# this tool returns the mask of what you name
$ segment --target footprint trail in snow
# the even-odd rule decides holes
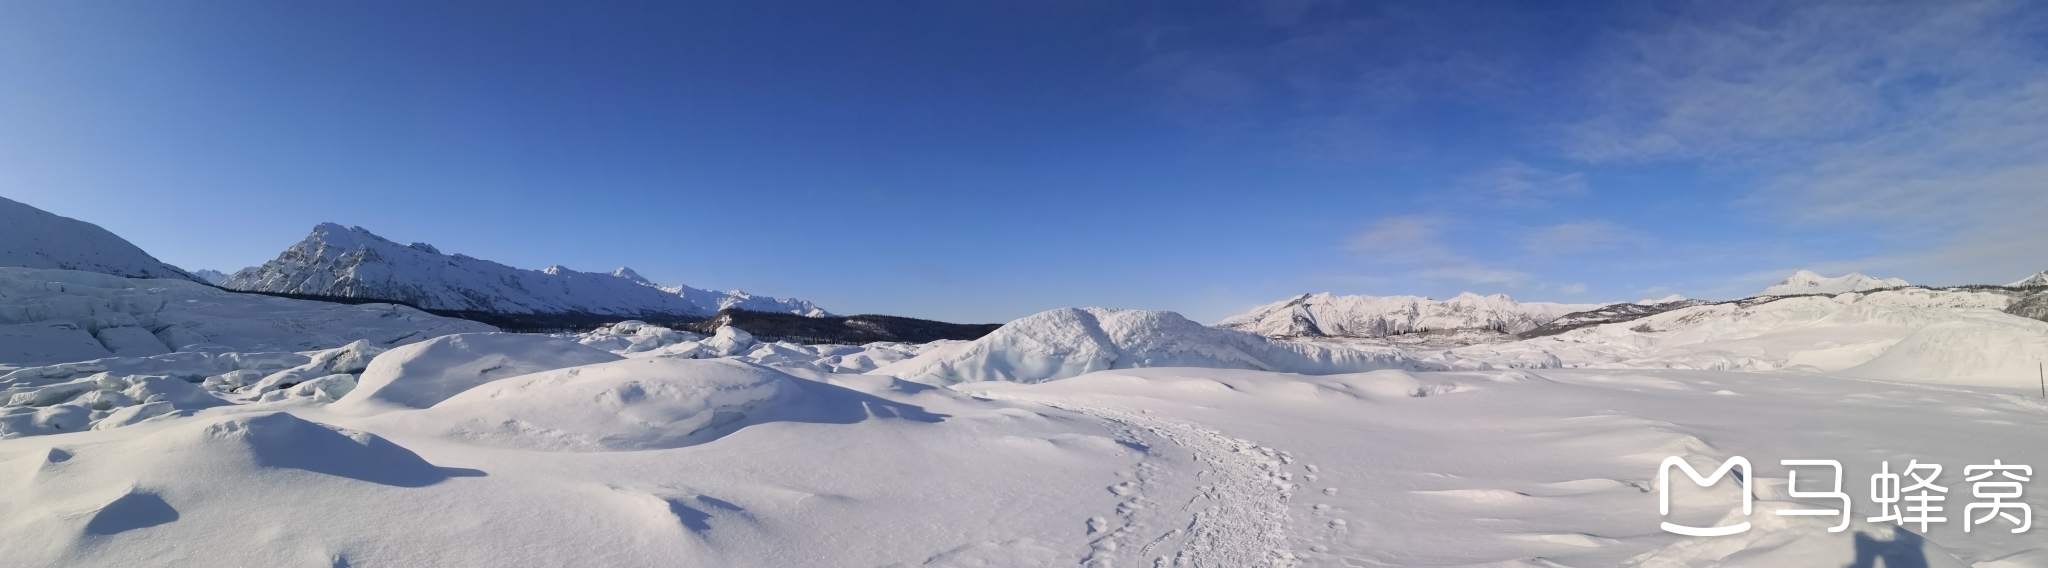
[[[1122,498],[1114,513],[1087,520],[1092,549],[1081,564],[1092,567],[1292,567],[1300,564],[1288,547],[1288,503],[1299,486],[1291,481],[1293,474],[1285,470],[1294,459],[1286,452],[1232,437],[1198,425],[1138,412],[1091,406],[1052,405],[1105,421],[1123,443],[1145,448],[1147,457],[1106,490]]]

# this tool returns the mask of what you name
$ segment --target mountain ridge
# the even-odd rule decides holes
[[[161,261],[130,242],[95,224],[53,214],[23,203],[0,197],[0,266],[15,266],[28,268],[76,270],[133,278],[172,278],[200,282],[204,280],[180,268]]]
[[[271,261],[235,272],[220,283],[223,288],[242,291],[395,300],[430,309],[512,314],[580,313],[622,317],[707,316],[729,307],[812,316],[831,315],[808,301],[755,296],[741,292],[720,293],[685,286],[659,287],[624,266],[609,273],[581,272],[557,264],[540,270],[522,269],[458,253],[446,255],[428,243],[399,244],[360,227],[346,227],[333,223],[323,223]]]
[[[1325,292],[1300,295],[1227,318],[1211,327],[1242,331],[1270,337],[1380,337],[1425,331],[1457,329],[1489,329],[1512,334],[1534,329],[1566,314],[1595,309],[1608,304],[1567,304],[1543,302],[1518,302],[1503,294],[1484,296],[1468,292],[1446,300],[1415,296],[1337,295]]]
[[[1908,286],[1912,285],[1903,279],[1893,278],[1880,279],[1854,272],[1838,277],[1826,277],[1809,270],[1799,270],[1787,278],[1748,297],[1817,294],[1837,294]]]

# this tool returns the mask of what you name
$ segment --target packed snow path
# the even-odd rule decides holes
[[[1108,407],[1047,403],[1051,407],[1081,414],[1103,421],[1121,443],[1141,449],[1147,457],[1130,470],[1118,472],[1124,480],[1106,489],[1122,499],[1112,514],[1087,519],[1092,549],[1081,564],[1094,568],[1122,566],[1179,567],[1298,566],[1288,547],[1288,503],[1300,486],[1292,482],[1294,458],[1286,452],[1191,423],[1164,418],[1149,411],[1131,411]]]

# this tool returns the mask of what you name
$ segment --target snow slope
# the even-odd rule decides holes
[[[948,345],[870,372],[937,384],[984,381],[1038,382],[1061,379],[1096,371],[1148,367],[1199,367],[1266,370],[1310,374],[1327,374],[1409,366],[1412,362],[1392,349],[1371,351],[1274,340],[1244,332],[1204,327],[1172,312],[1089,308],[1065,308],[1037,314],[1011,322],[978,340]]]
[[[197,280],[195,276],[158,260],[134,245],[97,225],[52,214],[0,196],[0,267],[16,267],[77,270],[137,278],[171,278]]]
[[[1812,271],[1800,270],[1781,282],[1751,295],[1750,297],[1813,294],[1838,294],[1871,290],[1909,286],[1909,282],[1896,278],[1880,279],[1853,272],[1839,277],[1824,277]]]
[[[1422,358],[1427,363],[1476,365],[1554,357],[1560,367],[1706,369],[1830,374],[1921,383],[2022,387],[2036,384],[2038,362],[2048,358],[2048,323],[2004,313],[2013,296],[1992,291],[1903,288],[1864,293],[1790,297],[1750,304],[1730,303],[1686,307],[1630,321],[1595,326],[1522,342],[1465,347]]]
[[[2016,287],[2048,286],[2048,271],[2043,271],[2016,282],[2010,284],[2007,286]]]
[[[539,271],[520,269],[460,254],[446,255],[426,243],[399,244],[358,228],[324,223],[272,261],[234,273],[221,286],[241,290],[398,300],[429,309],[470,310],[508,314],[585,313],[627,316],[707,316],[727,307],[817,315],[827,313],[805,301],[751,296],[737,291],[722,294],[686,287],[660,289],[625,267],[610,273],[585,273],[555,265]]]
[[[50,364],[118,356],[133,357],[192,351],[221,352],[299,351],[334,348],[362,338],[387,347],[452,333],[495,330],[489,326],[464,320],[445,318],[390,304],[345,305],[232,293],[182,279],[133,279],[83,271],[0,268],[0,371],[13,367]]]
[[[1379,337],[1424,331],[1462,329],[1487,329],[1508,333],[1518,333],[1535,328],[1566,314],[1598,308],[1599,304],[1520,303],[1505,295],[1482,296],[1467,293],[1442,301],[1413,296],[1338,296],[1327,293],[1303,295],[1257,308],[1247,313],[1225,319],[1214,326],[1271,337]]]

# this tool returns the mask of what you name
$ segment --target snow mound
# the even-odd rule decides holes
[[[1195,367],[1263,370],[1317,375],[1412,367],[1411,360],[1395,351],[1366,351],[1274,340],[1254,334],[1202,326],[1172,312],[1090,308],[1063,308],[1029,316],[1010,323],[978,340],[948,346],[871,371],[915,381],[942,384],[985,381],[1042,382],[1106,370],[1151,367]]]
[[[1566,314],[1598,308],[1599,304],[1520,303],[1505,295],[1480,296],[1469,292],[1444,301],[1414,296],[1343,296],[1322,293],[1303,295],[1261,307],[1218,323],[1215,327],[1274,337],[1379,337],[1426,331],[1461,329],[1489,329],[1507,333],[1518,333],[1535,328]]]
[[[370,361],[353,389],[334,405],[345,412],[372,412],[393,407],[427,408],[473,388],[499,379],[565,368],[621,360],[620,356],[563,339],[531,335],[496,333],[450,335],[390,350]]]
[[[486,324],[436,316],[407,307],[388,304],[347,305],[235,293],[184,280],[127,278],[82,271],[0,267],[0,367],[36,366],[115,357],[145,357],[174,352],[225,352],[301,351],[334,348],[360,339],[388,347],[453,333],[496,331]]]
[[[197,281],[197,277],[178,268],[162,262],[120,237],[94,224],[52,214],[16,201],[0,197],[0,266],[87,271],[118,276],[142,278],[172,278]]]
[[[449,477],[448,472],[432,465],[412,451],[373,434],[311,422],[285,412],[234,415],[224,419],[169,428],[137,440],[135,445],[155,452],[157,465],[194,474],[234,472],[267,469],[295,470],[398,487],[419,487],[435,484]]]
[[[597,328],[589,332],[578,334],[566,334],[559,336],[572,339],[580,344],[622,355],[646,352],[689,341],[700,341],[706,338],[698,333],[680,331],[635,320],[629,320]]]
[[[1751,295],[1750,297],[1816,294],[1838,294],[1910,286],[1908,282],[1897,278],[1879,279],[1854,272],[1838,277],[1824,277],[1812,271],[1800,270],[1781,282]]]
[[[677,315],[708,316],[726,307],[816,315],[830,315],[805,301],[757,297],[737,292],[723,294],[681,286],[668,289],[658,288],[626,267],[610,273],[579,272],[558,265],[539,270],[525,270],[460,254],[448,255],[425,243],[399,244],[359,228],[323,223],[272,261],[231,274],[221,285],[229,289],[396,300],[431,309],[469,310],[513,314],[584,313],[630,316]]]
[[[422,411],[386,414],[372,419],[479,445],[548,451],[624,451],[684,447],[710,442],[751,424],[777,420],[850,424],[876,415],[933,422],[939,418],[914,407],[798,378],[764,367],[731,360],[698,360],[671,358],[641,358],[558,370],[505,379],[469,390]]]

